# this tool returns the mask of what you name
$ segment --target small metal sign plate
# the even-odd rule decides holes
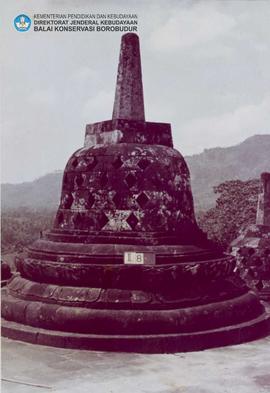
[[[155,254],[153,253],[149,253],[129,252],[125,252],[124,255],[124,264],[131,264],[144,265],[148,264],[152,265],[155,264]]]

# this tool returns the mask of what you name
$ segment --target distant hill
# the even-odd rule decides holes
[[[41,208],[56,209],[58,205],[60,196],[63,171],[56,171],[41,177],[31,182],[26,182],[18,184],[12,184],[6,183],[1,185],[1,190],[2,210],[6,209],[24,207],[36,210]]]
[[[243,142],[237,145],[231,147],[206,149],[203,153],[185,157],[190,168],[193,194],[197,211],[200,210],[206,210],[214,205],[216,197],[213,191],[213,186],[217,185],[227,180],[233,180],[237,179],[244,180],[258,178],[261,172],[270,170],[270,135],[256,135],[247,139]],[[52,209],[56,209],[59,203],[62,175],[63,171],[56,171],[31,182],[27,182],[19,184],[2,184],[2,208],[5,209],[24,207],[35,209],[45,208]]]
[[[197,210],[205,210],[213,206],[216,200],[216,196],[213,191],[213,186],[217,185],[227,180],[246,180],[258,178],[263,171],[270,171],[270,135],[255,135],[245,140],[240,144],[230,147],[205,149],[202,153],[195,155],[185,157],[191,172],[191,177],[192,187],[195,203]]]

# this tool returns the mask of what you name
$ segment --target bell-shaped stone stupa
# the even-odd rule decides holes
[[[219,249],[210,242],[198,227],[195,219],[188,167],[182,155],[173,148],[170,124],[145,121],[139,38],[134,34],[125,34],[122,39],[112,120],[86,125],[85,145],[71,156],[64,171],[61,199],[53,229],[35,242],[17,260],[18,275],[11,279],[3,296],[2,316],[3,320],[2,334],[8,337],[41,344],[65,347],[115,351],[154,352],[171,352],[195,350],[247,341],[267,334],[268,324],[264,308],[256,297],[234,273],[235,261],[233,257],[222,254]]]

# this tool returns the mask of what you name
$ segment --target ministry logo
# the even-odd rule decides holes
[[[18,15],[14,20],[14,25],[17,31],[23,32],[24,31],[28,31],[30,28],[31,24],[31,20],[27,15],[21,14],[22,15]]]

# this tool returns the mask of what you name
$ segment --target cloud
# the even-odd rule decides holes
[[[209,117],[205,117],[193,120],[187,123],[182,126],[182,131],[190,142],[186,146],[185,153],[188,154],[202,151],[205,148],[220,146],[228,146],[236,144],[240,142],[244,139],[255,134],[266,134],[270,133],[270,95],[265,97],[259,104],[251,104],[239,107],[233,111],[225,113],[221,115]]]
[[[187,8],[181,7],[175,8],[171,13],[167,20],[153,31],[150,37],[150,43],[154,49],[167,52],[179,49],[183,49],[204,44],[219,38],[232,30],[236,24],[236,20],[231,15],[220,12],[217,8],[216,3],[205,2],[201,3],[196,3],[191,7]]]

